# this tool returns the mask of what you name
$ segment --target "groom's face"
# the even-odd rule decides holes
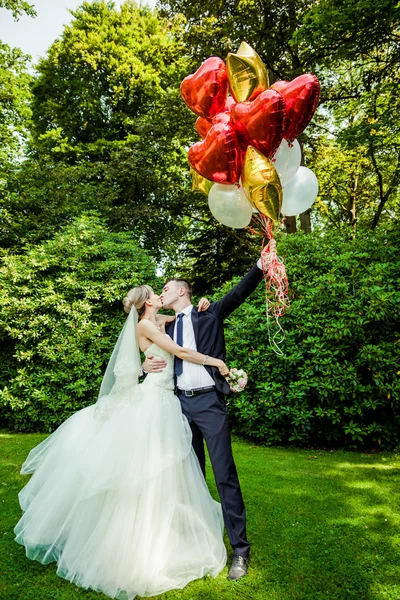
[[[165,284],[163,288],[162,293],[160,297],[163,307],[168,309],[176,302],[177,302],[181,295],[181,289],[176,281],[170,281]]]

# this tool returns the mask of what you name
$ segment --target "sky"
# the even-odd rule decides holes
[[[11,12],[3,8],[0,8],[0,40],[13,47],[18,47],[22,49],[25,54],[31,55],[34,63],[38,62],[39,57],[44,56],[47,50],[52,43],[63,31],[63,26],[69,22],[72,17],[67,9],[74,9],[82,3],[82,0],[30,0],[29,3],[34,5],[36,11],[38,16],[34,18],[24,15],[20,17],[19,21],[14,21]],[[157,0],[146,0],[144,3],[155,6]],[[114,0],[117,6],[121,4],[123,0]]]

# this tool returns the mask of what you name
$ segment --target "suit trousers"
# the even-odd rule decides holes
[[[223,394],[217,391],[213,391],[191,397],[178,393],[183,413],[187,418],[193,433],[193,446],[204,475],[205,467],[204,439],[206,443],[216,482],[221,502],[226,530],[235,554],[248,557],[250,548],[246,535],[246,513],[236,467],[233,459],[227,410]]]

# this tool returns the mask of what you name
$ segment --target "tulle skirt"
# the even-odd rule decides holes
[[[115,400],[115,408],[103,419],[94,405],[75,413],[51,435],[31,451],[22,468],[22,473],[34,473],[29,482],[18,495],[23,514],[15,529],[16,541],[25,546],[27,556],[44,564],[57,560],[57,574],[79,586],[100,591],[111,597],[130,600],[136,596],[152,596],[177,588],[182,588],[190,581],[208,575],[216,577],[226,564],[226,551],[223,541],[223,524],[221,507],[210,495],[191,445],[191,431],[186,418],[182,415],[179,401],[172,390],[142,384]]]

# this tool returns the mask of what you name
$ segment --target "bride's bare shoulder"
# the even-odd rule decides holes
[[[138,322],[137,327],[137,332],[141,333],[145,333],[149,331],[157,330],[157,327],[148,319],[143,319]]]

